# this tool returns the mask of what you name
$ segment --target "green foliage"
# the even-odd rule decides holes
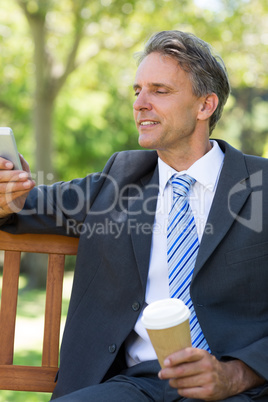
[[[32,43],[27,31],[26,21],[20,11],[9,2],[3,2],[0,7],[0,52],[1,56],[0,71],[0,109],[1,115],[0,126],[11,126],[15,132],[18,143],[23,145],[20,148],[27,158],[31,161],[31,153],[33,150],[29,134],[31,130],[31,110],[33,106],[31,94],[32,86],[32,80],[34,67],[32,61]]]
[[[46,27],[45,48],[50,57],[50,66],[55,77],[59,76],[64,68],[68,51],[76,33],[80,31],[81,39],[76,62],[79,67],[69,77],[57,98],[54,113],[54,147],[53,160],[57,179],[68,179],[101,169],[109,156],[116,151],[137,148],[137,135],[132,116],[133,94],[131,88],[135,74],[136,64],[133,54],[142,49],[143,44],[153,32],[166,29],[179,29],[192,32],[209,42],[222,56],[228,68],[233,94],[226,108],[222,120],[215,132],[215,136],[225,138],[247,152],[262,154],[267,140],[267,126],[266,122],[268,73],[266,68],[268,56],[267,50],[268,38],[268,6],[266,0],[217,0],[213,4],[199,0],[128,0],[78,0],[49,0],[14,0],[0,5],[0,47],[2,58],[0,69],[0,97],[1,125],[8,125],[13,127],[21,151],[32,165],[34,161],[33,154],[35,145],[33,136],[32,119],[35,67],[33,61],[33,39],[21,8],[26,7],[28,13],[44,22]]]
[[[28,402],[47,402],[50,400],[51,394],[45,393],[22,392],[18,391],[14,392],[12,391],[0,391],[0,402],[23,402],[27,401]],[[31,359],[31,356],[29,356],[29,359]]]

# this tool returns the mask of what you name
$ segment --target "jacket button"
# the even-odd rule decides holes
[[[138,302],[134,302],[132,305],[133,312],[134,310],[135,312],[139,310],[140,308],[140,303]]]
[[[111,346],[110,344],[108,349],[110,353],[114,353],[116,350],[116,345],[115,344],[111,344]]]

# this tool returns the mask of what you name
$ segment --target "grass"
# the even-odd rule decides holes
[[[43,321],[45,305],[45,290],[26,290],[27,280],[23,275],[20,279],[16,326],[14,360],[14,364],[23,365],[41,365],[41,359],[43,332]],[[50,400],[51,394],[45,393],[10,391],[6,391],[0,390],[0,402],[46,402]],[[69,302],[73,273],[68,271],[64,278],[63,295],[62,316],[61,331],[62,333],[65,321]],[[0,276],[0,287],[2,281]]]

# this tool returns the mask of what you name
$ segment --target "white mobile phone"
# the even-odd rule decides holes
[[[14,169],[17,170],[23,170],[22,167],[18,152],[14,135],[12,129],[8,127],[0,127],[0,156],[5,158],[12,162],[14,165]]]

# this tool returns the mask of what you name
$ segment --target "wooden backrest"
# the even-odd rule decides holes
[[[0,250],[5,250],[2,286],[1,306],[0,315],[0,389],[5,390],[10,390],[44,392],[53,392],[55,384],[54,381],[58,368],[60,325],[62,301],[62,291],[65,255],[76,255],[78,246],[78,239],[63,236],[53,235],[39,235],[33,234],[13,235],[0,231]],[[46,304],[45,308],[43,345],[41,366],[19,366],[13,364],[15,330],[17,303],[18,287],[20,268],[21,252],[43,253],[48,254],[48,264],[46,294]]]

